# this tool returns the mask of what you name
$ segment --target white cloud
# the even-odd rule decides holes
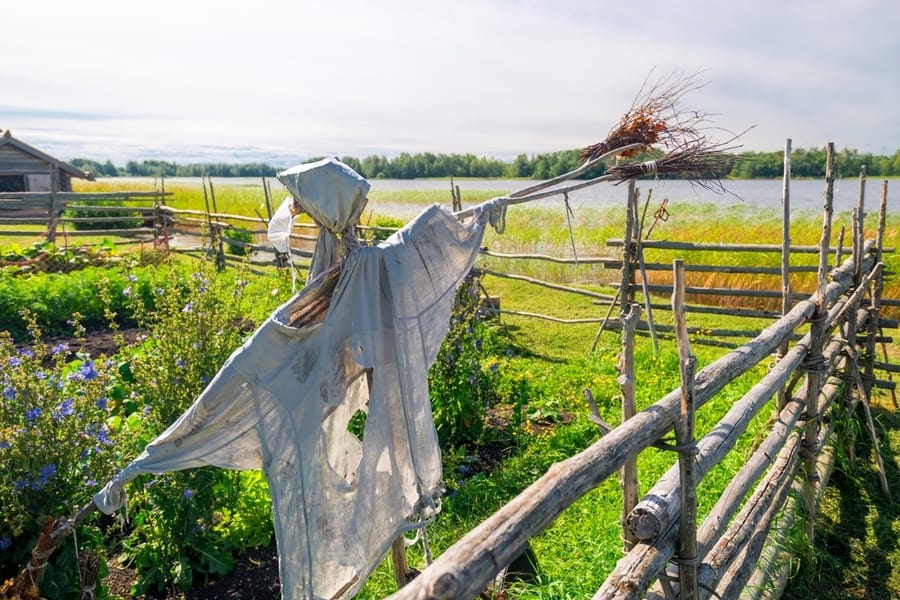
[[[264,156],[394,153],[405,151],[470,152],[504,157],[580,146],[599,139],[626,109],[648,72],[703,71],[710,85],[688,97],[691,106],[716,115],[716,122],[733,132],[757,124],[743,139],[749,149],[777,149],[790,136],[798,148],[832,141],[865,151],[892,152],[899,146],[900,117],[894,107],[900,84],[894,65],[900,57],[900,42],[894,37],[900,23],[900,6],[888,0],[729,3],[649,0],[641,4],[543,0],[331,2],[296,1],[158,2],[147,4],[86,0],[47,8],[35,3],[14,3],[4,9],[5,33],[0,38],[0,55],[18,58],[0,62],[0,126],[65,158],[87,155],[119,162],[152,154],[181,160],[203,160],[206,153],[227,161],[227,147],[244,157],[252,146]]]

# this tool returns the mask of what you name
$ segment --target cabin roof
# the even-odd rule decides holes
[[[12,136],[11,131],[7,129],[6,131],[0,130],[0,152],[5,147],[16,149],[39,160],[54,166],[62,172],[69,174],[70,176],[85,179],[91,179],[90,173],[81,170],[67,163],[49,155],[26,143]]]

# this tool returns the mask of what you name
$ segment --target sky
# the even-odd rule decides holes
[[[122,166],[128,160],[159,159],[180,162],[263,162],[286,167],[318,155],[395,156],[402,152],[468,153],[502,159],[587,146],[602,139],[632,103],[644,82],[675,74],[697,75],[704,85],[683,98],[685,108],[709,114],[714,139],[726,140],[739,132],[742,150],[779,151],[789,137],[797,149],[826,145],[888,155],[900,149],[900,3],[895,0],[755,0],[751,1],[647,0],[639,3],[596,0],[299,0],[61,1],[4,3],[0,55],[0,128],[60,159],[89,158]]]

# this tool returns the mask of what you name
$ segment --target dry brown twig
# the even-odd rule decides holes
[[[652,71],[638,92],[630,108],[610,131],[604,140],[583,150],[580,157],[583,162],[626,146],[640,145],[622,153],[620,158],[632,158],[658,144],[670,150],[704,137],[703,131],[708,120],[708,114],[684,109],[682,103],[684,96],[705,86],[698,73],[686,77],[673,73],[648,86]]]
[[[730,152],[741,147],[736,143],[742,134],[730,134],[729,139],[722,143],[712,142],[706,133],[713,129],[707,113],[687,109],[682,105],[685,95],[706,86],[697,73],[685,77],[674,73],[649,86],[646,79],[632,105],[603,141],[585,148],[580,155],[583,162],[594,160],[599,155],[623,149],[617,156],[617,160],[633,158],[642,153],[666,151],[655,160],[638,163],[619,162],[607,168],[602,179],[620,182],[637,177],[671,174],[690,180],[699,186],[719,192],[726,191],[720,182],[731,169],[735,159]]]

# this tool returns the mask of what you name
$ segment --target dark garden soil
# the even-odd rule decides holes
[[[191,590],[181,591],[173,588],[149,593],[145,596],[137,597],[131,595],[130,591],[137,577],[135,571],[119,566],[114,557],[109,560],[109,573],[102,583],[109,588],[111,597],[117,597],[123,600],[137,600],[141,597],[145,600],[229,600],[233,599],[264,600],[280,598],[280,586],[278,578],[278,564],[276,547],[274,541],[269,546],[250,550],[236,559],[234,569],[225,576],[212,578],[207,582],[197,582]]]

